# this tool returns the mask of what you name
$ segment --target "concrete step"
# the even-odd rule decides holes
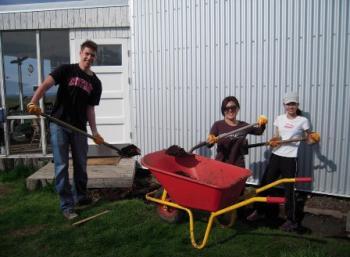
[[[93,158],[88,160],[87,170],[88,178],[88,182],[87,187],[92,189],[93,188],[131,188],[132,186],[135,174],[135,160],[131,158],[120,159],[115,157],[116,158]],[[50,162],[26,179],[26,183],[27,189],[31,191],[43,186],[53,183],[54,177],[54,163]],[[70,160],[69,171],[70,182],[72,183],[73,166]]]

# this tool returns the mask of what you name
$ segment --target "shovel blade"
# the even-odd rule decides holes
[[[131,144],[127,146],[122,148],[121,150],[120,148],[120,153],[122,157],[129,157],[127,158],[139,155],[141,155],[141,150],[136,146],[132,144]]]

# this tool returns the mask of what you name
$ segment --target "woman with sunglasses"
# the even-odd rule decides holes
[[[245,164],[244,155],[247,154],[247,149],[243,146],[247,144],[246,136],[247,134],[260,135],[265,131],[265,125],[258,127],[253,127],[245,131],[238,132],[237,134],[233,134],[231,137],[227,137],[220,139],[217,143],[217,154],[215,159],[223,162],[232,164],[244,168]],[[249,124],[243,121],[237,120],[237,115],[239,111],[240,107],[239,103],[236,97],[232,96],[229,96],[223,99],[221,107],[221,112],[225,119],[217,121],[212,125],[208,139],[208,143],[213,145],[216,141],[216,137],[221,134],[233,131],[248,125]]]

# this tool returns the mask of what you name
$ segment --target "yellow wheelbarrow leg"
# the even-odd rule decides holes
[[[193,246],[198,249],[203,249],[207,243],[211,229],[216,217],[226,213],[231,212],[239,208],[252,203],[257,202],[278,203],[282,203],[282,199],[284,202],[284,198],[276,197],[254,197],[235,204],[215,212],[211,212],[203,239],[201,243],[197,243],[194,233],[194,225],[193,214],[191,210],[187,208],[181,206],[175,203],[164,200],[157,198],[152,197],[153,192],[146,194],[146,199],[157,203],[186,211],[189,216],[189,225],[191,242]]]

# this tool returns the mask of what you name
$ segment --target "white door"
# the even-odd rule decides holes
[[[114,39],[90,39],[98,44],[98,50],[97,59],[92,69],[96,74],[102,83],[102,94],[99,106],[95,106],[97,128],[99,132],[104,138],[106,142],[113,144],[121,144],[130,143],[131,139],[130,138],[130,110],[128,84],[128,57],[127,50],[128,40],[126,39],[112,38]],[[71,62],[75,63],[79,61],[80,46],[85,39],[71,39]],[[93,144],[93,140],[89,140],[89,144]]]

